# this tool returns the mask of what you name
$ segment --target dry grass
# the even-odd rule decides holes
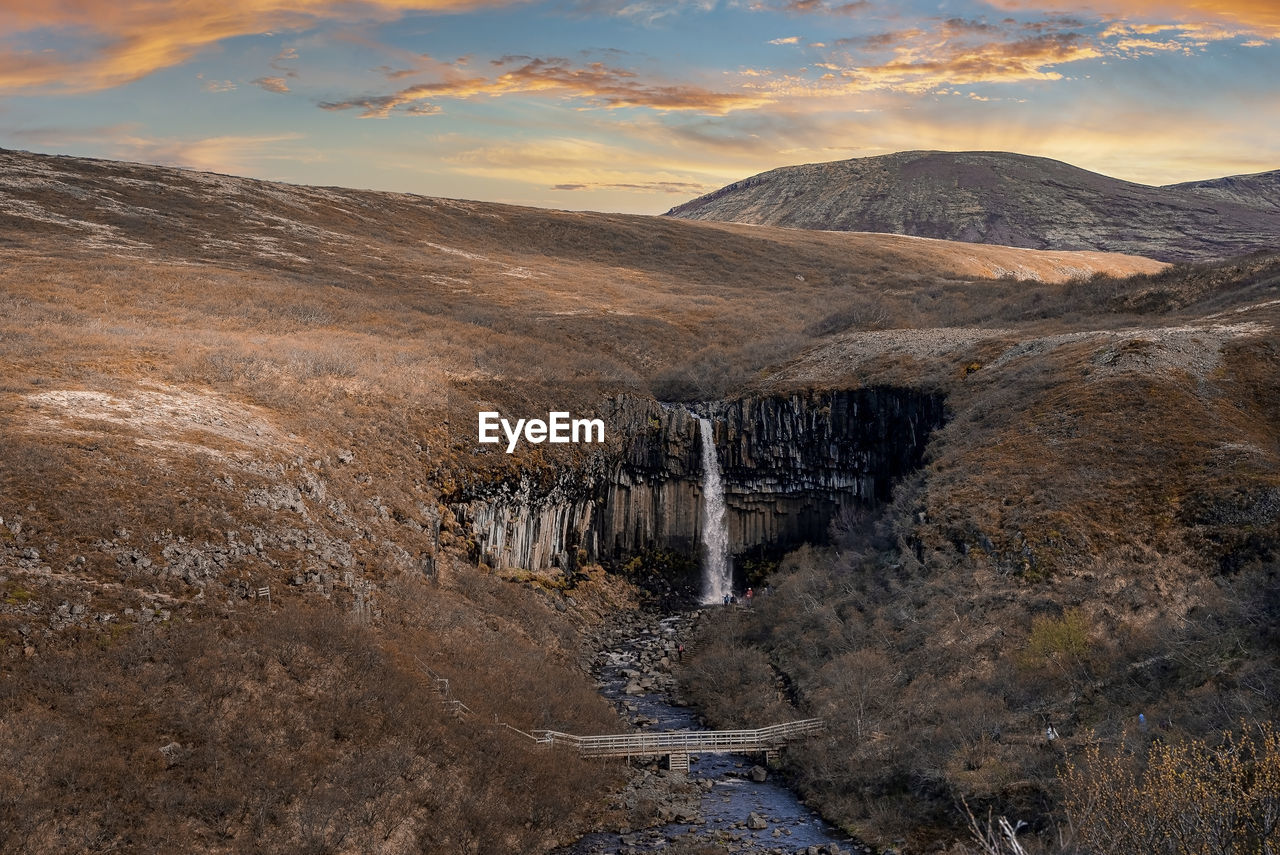
[[[569,838],[589,820],[596,795],[616,783],[616,770],[556,752],[535,752],[507,732],[485,725],[489,708],[527,717],[528,726],[607,726],[614,718],[591,688],[516,635],[500,639],[476,619],[477,606],[436,593],[428,601],[437,613],[429,619],[401,610],[394,624],[377,630],[304,605],[227,620],[196,613],[156,628],[114,624],[115,632],[87,636],[6,670],[0,704],[7,726],[0,740],[0,846],[11,852],[193,850],[216,852],[445,852],[536,851]],[[418,659],[456,676],[455,693],[475,699],[477,714],[470,722],[449,718]],[[529,610],[507,602],[503,621]],[[525,679],[517,680],[495,655],[505,656]]]
[[[1280,347],[1272,308],[1246,277],[1241,287],[1258,307],[1212,319],[1176,313],[1138,327],[1029,338],[962,342],[930,363],[930,373],[946,392],[953,418],[932,440],[926,468],[897,489],[894,504],[878,519],[851,520],[836,535],[835,549],[795,553],[753,610],[710,627],[689,673],[700,704],[728,723],[773,697],[775,674],[784,674],[799,714],[822,714],[832,723],[829,738],[793,755],[793,773],[829,816],[868,838],[910,837],[909,852],[965,837],[961,800],[1028,822],[1052,842],[1060,761],[1094,736],[1115,739],[1142,714],[1165,734],[1209,737],[1239,721],[1271,721],[1280,711],[1280,674],[1272,648],[1280,551],[1280,416],[1274,392],[1280,385]],[[1178,312],[1196,313],[1224,298],[1218,293],[1192,297]],[[705,672],[735,675],[732,694]],[[1051,744],[1043,736],[1051,723],[1063,738]],[[893,366],[899,379],[920,367]]]
[[[974,278],[1024,263],[1043,275],[1075,261],[987,248],[532,209],[278,185],[168,170],[0,154],[0,448],[0,705],[22,727],[0,740],[10,774],[0,788],[0,832],[36,851],[100,847],[244,849],[290,849],[287,839],[363,851],[537,851],[583,822],[598,772],[514,758],[507,779],[481,775],[474,756],[506,750],[484,733],[433,720],[423,710],[412,655],[449,674],[468,705],[525,726],[611,728],[586,678],[573,669],[578,625],[620,602],[605,583],[566,616],[545,588],[498,582],[464,563],[469,541],[440,500],[461,485],[569,463],[551,454],[476,453],[472,422],[478,401],[514,412],[593,406],[614,391],[710,398],[738,388],[906,383],[945,390],[955,418],[936,438],[924,477],[900,490],[887,543],[850,559],[806,558],[773,601],[772,624],[743,623],[697,667],[743,693],[707,702],[720,718],[791,703],[764,666],[780,669],[814,710],[860,709],[824,750],[800,754],[800,779],[833,816],[883,827],[949,825],[953,790],[1016,806],[1042,804],[1054,758],[1015,740],[991,741],[989,725],[1035,733],[1045,709],[1066,725],[1105,724],[1173,702],[1166,688],[1126,683],[1132,664],[1175,648],[1193,660],[1179,673],[1196,728],[1221,719],[1208,678],[1223,662],[1214,638],[1251,618],[1240,594],[1273,558],[1277,434],[1274,258],[1121,280],[1088,276],[1043,283]],[[1098,645],[1063,674],[1029,675],[1018,655],[1037,615],[1077,606]],[[1268,706],[1274,682],[1261,659],[1245,658],[1225,706],[1234,714],[1259,684]],[[243,593],[268,584],[284,628],[259,617]],[[358,745],[384,764],[362,791]],[[168,610],[168,624],[123,619],[124,608]],[[181,765],[156,759],[169,740],[194,748]],[[334,704],[364,728],[336,738]],[[209,720],[218,703],[234,706],[225,722]],[[430,751],[406,721],[421,716]],[[217,777],[248,782],[239,796]],[[323,815],[302,810],[314,792]]]

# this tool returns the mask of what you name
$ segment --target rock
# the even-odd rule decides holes
[[[766,768],[759,765],[754,765],[748,773],[749,778],[756,783],[762,783],[766,781],[768,777],[768,772]]]
[[[715,414],[725,488],[740,499],[730,508],[735,553],[760,544],[784,545],[801,542],[830,523],[830,507],[842,504],[847,496],[873,494],[884,480],[919,459],[930,432],[944,420],[942,396],[913,390],[861,389],[820,394],[752,396],[722,403]],[[526,476],[517,483],[498,482],[451,506],[488,559],[499,564],[543,571],[565,557],[572,543],[610,544],[610,549],[632,554],[654,549],[683,549],[697,538],[701,449],[696,418],[683,409],[667,411],[652,402],[623,397],[609,420],[627,443],[608,463],[592,471],[566,471],[549,485]],[[647,585],[654,590],[672,591],[671,579],[655,576]],[[803,444],[782,438],[805,436]],[[886,435],[902,439],[885,443]]]
[[[755,812],[751,812],[746,822],[746,828],[753,830],[762,830],[768,827],[767,820]]]
[[[23,559],[35,561],[40,559],[40,554],[36,549],[29,547],[22,549],[20,554]]]
[[[173,741],[160,748],[159,751],[165,759],[166,766],[171,767],[178,764],[188,753],[179,742]]]
[[[354,455],[352,451],[348,450],[342,450],[337,455],[337,460],[343,464],[350,464],[354,459]]]

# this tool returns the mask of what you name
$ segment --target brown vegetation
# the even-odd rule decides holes
[[[516,636],[493,632],[476,619],[485,606],[446,594],[401,587],[396,594],[419,598],[397,606],[395,618],[377,629],[307,604],[237,615],[186,611],[187,617],[145,627],[112,621],[103,631],[73,630],[39,656],[7,665],[0,687],[0,715],[7,724],[0,736],[0,847],[9,852],[128,851],[293,852],[529,852],[569,838],[590,816],[598,791],[610,787],[617,770],[557,752],[535,751],[518,736],[487,724],[494,709],[528,727],[611,727],[617,723],[589,686]],[[477,709],[468,721],[452,718],[422,665],[454,676],[452,689]],[[503,621],[531,611],[516,598],[503,597]]]
[[[1063,773],[1064,803],[1070,825],[1082,851],[1092,853],[1118,852],[1181,853],[1215,853],[1274,852],[1280,845],[1280,739],[1269,722],[1240,734],[1226,733],[1216,745],[1197,738],[1172,744],[1158,739],[1138,755],[1105,751],[1097,744],[1088,747],[1080,764],[1068,763]]]
[[[1262,258],[1132,281],[1094,312],[1092,329],[1072,331],[1073,320],[991,339],[960,341],[922,364],[843,361],[827,342],[778,374],[784,385],[802,369],[812,369],[830,384],[852,376],[928,377],[948,394],[951,422],[935,434],[925,469],[896,488],[894,502],[876,515],[850,515],[835,522],[831,549],[795,552],[770,581],[775,593],[708,626],[688,673],[690,688],[717,722],[733,723],[769,704],[828,719],[829,736],[791,754],[791,773],[828,816],[867,838],[909,837],[909,852],[965,836],[964,800],[982,817],[989,806],[1051,842],[1060,823],[1058,768],[1096,738],[1115,741],[1143,715],[1166,739],[1209,738],[1239,721],[1268,722],[1280,712],[1280,666],[1273,649],[1280,528],[1280,420],[1274,391],[1280,384],[1280,345],[1273,328],[1277,261]],[[1112,328],[1136,304],[1150,314]],[[1103,293],[1119,283],[1095,283]]]
[[[725,722],[797,705],[833,720],[830,739],[795,754],[794,775],[828,813],[863,832],[956,831],[955,795],[1035,817],[1047,816],[1059,754],[1037,738],[1050,718],[1069,744],[1088,728],[1115,734],[1140,711],[1196,734],[1274,706],[1274,663],[1262,651],[1274,604],[1277,388],[1273,257],[1121,280],[1089,275],[1062,283],[977,279],[953,246],[565,212],[274,185],[175,171],[5,155],[0,181],[0,448],[0,832],[5,850],[194,849],[233,851],[541,851],[586,823],[609,771],[521,751],[478,721],[585,730],[617,726],[577,667],[580,626],[631,602],[600,574],[567,599],[556,584],[505,582],[468,562],[469,537],[442,501],[463,485],[572,462],[539,448],[512,457],[474,445],[476,404],[541,413],[550,405],[589,409],[618,390],[700,399],[738,388],[852,387],[878,379],[946,390],[954,417],[933,443],[929,465],[880,521],[850,520],[839,552],[796,555],[775,594],[707,640],[690,672],[730,693],[698,689],[709,713]],[[445,675],[476,715],[471,723],[442,719],[417,660]]]

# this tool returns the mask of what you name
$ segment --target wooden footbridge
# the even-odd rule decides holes
[[[777,761],[779,752],[790,742],[810,736],[824,729],[824,720],[813,718],[784,723],[753,730],[675,731],[584,736],[549,730],[526,731],[495,720],[492,725],[523,738],[537,748],[567,748],[586,758],[609,758],[666,757],[670,769],[688,772],[690,755],[730,753],[762,756],[768,765]],[[457,718],[470,719],[473,711],[452,695],[449,680],[440,676],[418,660],[421,667],[435,682],[444,707]]]
[[[821,719],[805,719],[752,730],[690,731],[676,731],[590,736],[580,736],[553,731],[534,731],[532,736],[542,744],[567,747],[578,752],[580,756],[592,758],[622,758],[667,756],[669,768],[688,772],[690,755],[708,753],[762,754],[769,763],[776,761],[779,751],[790,742],[820,732],[824,726]]]

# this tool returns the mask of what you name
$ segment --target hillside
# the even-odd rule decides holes
[[[697,534],[698,422],[679,402],[716,421],[744,577],[777,588],[767,611],[712,613],[684,678],[712,720],[819,714],[832,718],[829,735],[794,753],[786,770],[828,817],[867,840],[922,852],[964,836],[954,800],[1016,812],[1047,832],[1059,818],[1055,762],[1099,733],[1112,740],[1141,710],[1176,733],[1213,734],[1242,713],[1266,719],[1280,699],[1273,639],[1280,474],[1280,258],[1262,254],[1209,265],[1167,265],[1144,258],[528,208],[331,188],[300,187],[151,166],[0,152],[0,720],[0,850],[37,853],[79,850],[547,852],[605,820],[625,772],[523,747],[489,722],[597,734],[623,727],[584,667],[596,635],[644,601],[665,603],[697,556],[672,546]],[[562,407],[608,419],[608,443],[590,449],[524,445],[512,456],[475,441],[480,408],[529,417]],[[1061,652],[1033,647],[1038,620],[1080,613],[1087,643]],[[625,504],[624,530],[662,548],[625,550],[601,527]],[[770,512],[828,508],[786,541]],[[460,721],[439,703],[437,674],[476,714]],[[656,823],[658,805],[645,800],[610,828]],[[862,685],[878,690],[861,723],[845,718]],[[1035,740],[1049,716],[1063,735],[1053,752]],[[661,494],[686,503],[663,514],[643,503]]]
[[[1115,179],[1050,159],[1000,152],[937,152],[919,151],[776,169],[740,181],[671,209],[667,216],[690,220],[750,223],[800,229],[894,233],[977,243],[1060,250],[1097,250],[1132,253],[1168,261],[1220,259],[1276,246],[1280,239],[1276,172],[1156,188]]]
[[[1280,170],[1170,185],[1163,189],[1199,195],[1217,201],[1225,201],[1265,211],[1274,211],[1280,208]]]

